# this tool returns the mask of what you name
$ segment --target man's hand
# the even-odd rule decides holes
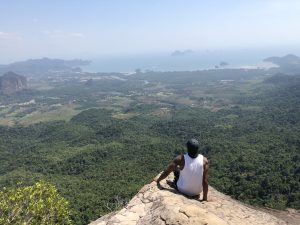
[[[211,197],[205,198],[204,197],[199,201],[202,202],[212,202],[216,201],[216,199]]]
[[[159,181],[158,177],[156,177],[152,180],[155,182],[159,183]]]
[[[165,189],[161,186],[159,178],[161,177],[157,177],[153,178],[153,181],[151,182],[156,182],[158,189],[163,190],[161,189]]]

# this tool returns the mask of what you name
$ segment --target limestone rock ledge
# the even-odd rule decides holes
[[[262,224],[273,225],[284,225],[290,224],[268,213],[241,203],[217,191],[213,188],[209,186],[209,196],[213,200],[210,202],[202,202],[198,199],[190,199],[178,193],[164,181],[161,183],[162,189],[158,188],[155,182],[144,186],[132,200],[120,211],[106,215],[89,224],[92,225],[112,225],[116,224],[121,225],[251,225],[258,225]],[[167,179],[172,180],[171,176]]]

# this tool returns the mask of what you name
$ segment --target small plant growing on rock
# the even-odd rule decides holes
[[[0,225],[7,225],[20,224],[24,225],[37,224],[43,225],[62,224],[71,225],[71,220],[69,218],[68,202],[64,198],[59,195],[55,186],[43,181],[39,181],[33,185],[24,187],[20,186],[16,188],[3,188],[0,192]]]

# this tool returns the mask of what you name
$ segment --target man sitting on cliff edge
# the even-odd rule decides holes
[[[174,184],[177,190],[182,193],[188,196],[194,197],[195,196],[199,196],[203,190],[203,201],[207,201],[208,189],[208,160],[202,155],[198,153],[199,149],[199,142],[195,139],[191,139],[186,143],[187,150],[187,154],[178,155],[162,174],[157,178],[153,179],[158,183],[162,180],[166,178],[171,172],[174,172],[175,179],[174,180]]]

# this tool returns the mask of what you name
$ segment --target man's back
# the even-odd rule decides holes
[[[184,164],[184,168],[180,171],[180,174],[179,179],[177,183],[177,187],[179,191],[187,195],[192,196],[199,195],[202,191],[203,187],[202,182],[203,184],[203,166],[204,164],[203,157],[200,153],[196,158],[191,158],[188,154],[184,154],[186,155],[183,155]]]

